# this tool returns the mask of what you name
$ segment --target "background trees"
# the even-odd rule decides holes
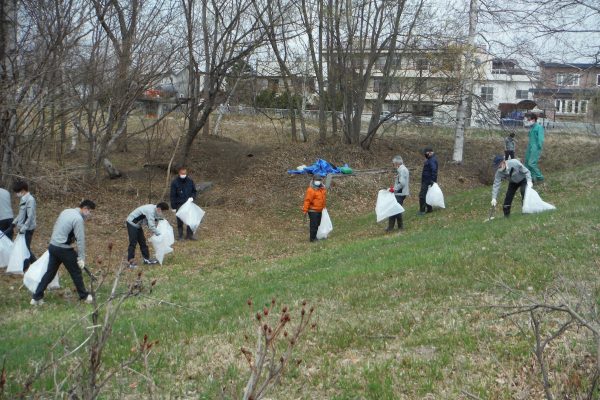
[[[329,133],[348,143],[368,149],[385,119],[380,118],[383,111],[406,113],[405,104],[425,99],[435,91],[438,98],[458,105],[456,139],[453,160],[461,162],[465,123],[473,96],[471,88],[476,68],[475,50],[484,44],[491,52],[505,57],[517,54],[530,60],[531,69],[541,59],[582,58],[599,61],[600,9],[593,0],[549,0],[534,4],[517,0],[509,7],[497,0],[480,0],[461,3],[452,13],[439,12],[441,5],[430,0],[380,0],[369,2],[333,0],[229,0],[225,1],[171,0],[162,2],[105,0],[6,0],[0,4],[0,150],[1,180],[3,184],[32,168],[41,149],[51,148],[59,164],[67,151],[85,152],[86,165],[95,177],[102,165],[109,164],[110,152],[123,148],[138,131],[129,121],[138,101],[170,72],[185,70],[187,93],[180,93],[179,106],[185,115],[184,134],[177,159],[184,163],[199,132],[209,133],[210,115],[220,104],[228,103],[239,84],[256,78],[255,66],[265,62],[277,65],[283,88],[269,102],[277,98],[277,106],[291,109],[290,137],[294,140],[308,138],[304,117],[307,99],[301,77],[314,76],[319,138],[323,142]],[[459,48],[451,68],[443,68],[448,84],[437,84],[430,70],[415,68],[417,76],[407,75],[405,66],[427,57],[434,64],[430,49]],[[267,100],[265,91],[258,100]],[[295,118],[300,121],[300,135]]]

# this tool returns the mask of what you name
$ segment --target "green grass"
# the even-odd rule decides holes
[[[262,260],[244,252],[244,244],[224,237],[240,250],[215,257],[214,265],[200,270],[197,266],[202,253],[176,252],[165,267],[147,271],[147,277],[159,279],[152,296],[187,307],[180,308],[138,297],[127,302],[114,330],[106,357],[106,367],[113,367],[129,354],[133,342],[132,330],[161,341],[150,359],[152,373],[162,397],[233,398],[241,393],[248,371],[238,350],[245,342],[243,334],[252,334],[253,323],[245,301],[251,297],[257,307],[269,304],[272,297],[296,310],[303,298],[316,306],[317,330],[308,333],[295,354],[303,363],[291,369],[268,398],[339,399],[458,398],[463,389],[487,398],[511,399],[514,394],[496,379],[502,374],[516,377],[524,366],[531,364],[531,338],[484,305],[502,301],[504,293],[492,284],[498,278],[519,289],[543,290],[560,274],[573,278],[598,268],[599,189],[600,164],[587,168],[553,175],[540,195],[559,209],[538,215],[520,215],[520,199],[516,199],[512,218],[485,222],[490,196],[488,187],[447,197],[447,208],[419,219],[413,206],[408,208],[405,219],[406,231],[400,235],[384,235],[382,225],[375,225],[374,215],[346,215],[330,203],[334,229],[331,239],[316,244],[298,243],[293,256]],[[3,286],[0,331],[0,353],[6,357],[8,394],[18,393],[20,384],[60,334],[90,308],[50,292],[43,308],[30,309],[25,292]],[[145,398],[146,385],[137,375],[122,371],[106,392],[106,399],[126,394],[135,398]],[[73,329],[67,348],[83,338],[85,329]],[[261,237],[264,246],[277,250],[277,235]],[[35,391],[51,390],[52,380],[50,376],[36,384]],[[528,384],[538,388],[536,371],[530,371]],[[63,273],[62,285],[71,288],[68,279]]]

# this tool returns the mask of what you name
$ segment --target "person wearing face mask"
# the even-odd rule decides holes
[[[18,181],[13,184],[12,190],[20,200],[19,205],[19,212],[17,216],[13,221],[13,224],[16,228],[17,233],[24,236],[27,247],[30,253],[30,257],[24,261],[23,271],[25,272],[29,267],[30,264],[36,261],[37,259],[31,250],[31,243],[34,232],[37,226],[36,219],[36,202],[34,197],[30,194],[27,182],[23,181]]]
[[[492,191],[492,198],[491,203],[492,207],[496,207],[497,203],[497,196],[503,179],[509,181],[508,187],[503,205],[503,212],[505,217],[509,217],[512,203],[515,193],[519,188],[523,200],[526,186],[531,187],[533,186],[531,173],[521,162],[516,159],[505,160],[504,156],[498,155],[493,158],[493,165],[496,171]]]
[[[49,256],[47,272],[46,271],[32,296],[31,305],[39,305],[43,304],[44,291],[54,278],[61,264],[63,264],[69,273],[76,288],[79,298],[87,303],[93,303],[93,298],[86,290],[82,275],[82,271],[85,266],[85,238],[84,221],[88,220],[96,206],[94,202],[90,200],[84,200],[80,203],[78,208],[66,209],[61,212],[54,225],[48,249]],[[77,243],[77,251],[71,246],[75,240]]]
[[[188,176],[186,167],[182,166],[178,168],[178,176],[171,182],[170,197],[171,208],[176,212],[182,205],[186,203],[189,198],[195,199],[197,195],[197,191],[193,180]],[[178,240],[183,240],[183,228],[184,224],[181,219],[177,218]],[[193,235],[193,231],[188,226],[186,232],[186,240],[196,240]]]
[[[158,260],[150,258],[149,251],[144,234],[142,226],[147,225],[154,235],[158,236],[161,234],[157,229],[157,221],[163,219],[163,212],[168,210],[169,208],[165,201],[157,204],[147,204],[139,207],[132,211],[127,218],[126,222],[129,241],[128,256],[129,268],[134,269],[138,267],[135,261],[135,251],[137,244],[139,244],[143,259],[143,263],[149,265],[157,264]]]
[[[307,189],[306,192],[303,205],[303,212],[305,216],[308,215],[309,219],[309,238],[310,242],[316,241],[316,235],[321,222],[322,212],[326,205],[326,189],[323,184],[323,177],[319,175],[314,175],[310,185]]]
[[[437,182],[438,168],[438,162],[432,147],[427,147],[423,149],[423,154],[426,159],[423,167],[421,181],[421,188],[419,194],[419,203],[420,207],[418,215],[422,216],[433,211],[432,206],[426,204],[426,198],[427,192],[430,186]]]
[[[14,217],[11,201],[10,194],[6,189],[0,188],[0,238],[3,234],[12,240],[13,238],[13,225],[12,225]]]
[[[533,181],[540,182],[544,181],[544,177],[538,165],[538,162],[543,149],[544,137],[544,128],[536,122],[538,118],[536,114],[531,114],[526,117],[526,126],[530,126],[529,135],[528,133],[529,140],[525,156],[525,166],[531,173]]]

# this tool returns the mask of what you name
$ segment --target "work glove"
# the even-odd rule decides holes
[[[389,189],[389,192],[394,193],[394,188],[392,185]]]
[[[491,201],[491,205],[492,207],[496,207],[497,203],[497,201],[494,197]]]
[[[81,259],[78,259],[77,262],[77,264],[82,271],[85,267],[85,261]]]
[[[533,188],[533,183],[530,179],[528,182],[527,180],[527,187],[529,188]]]
[[[191,200],[193,203],[194,199],[193,197],[189,197],[188,200],[189,202]]]
[[[177,213],[177,209],[172,209],[173,214],[174,213]]]

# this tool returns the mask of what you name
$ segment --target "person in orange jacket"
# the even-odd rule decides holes
[[[315,241],[318,228],[320,224],[323,210],[326,206],[326,189],[323,184],[323,177],[319,175],[314,175],[310,185],[307,189],[306,192],[303,205],[303,212],[305,216],[308,215],[310,221],[309,225],[310,235],[310,242]]]

